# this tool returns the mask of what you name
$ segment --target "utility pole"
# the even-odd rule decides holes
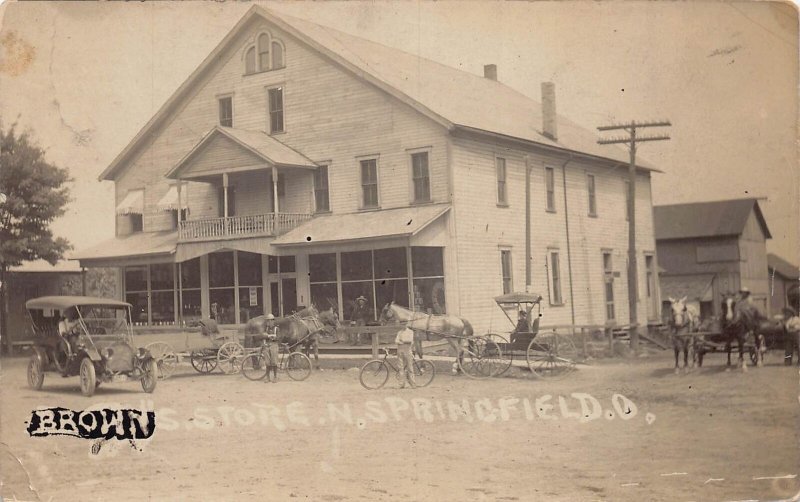
[[[628,201],[627,210],[629,226],[628,265],[628,293],[630,328],[629,326],[630,346],[634,353],[638,353],[638,344],[639,340],[638,331],[638,280],[636,250],[635,200],[636,192],[636,166],[635,159],[638,142],[670,140],[669,135],[647,136],[637,137],[637,129],[653,127],[668,127],[672,124],[667,120],[662,121],[638,123],[634,121],[624,124],[597,127],[598,131],[624,130],[628,132],[629,136],[598,140],[598,144],[604,145],[611,144],[624,144],[628,145],[630,156],[628,184]]]

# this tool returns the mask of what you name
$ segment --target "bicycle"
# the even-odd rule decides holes
[[[399,365],[397,368],[389,358],[389,351],[383,347],[384,357],[381,359],[372,359],[362,366],[359,375],[359,379],[362,386],[369,390],[375,390],[384,386],[388,380],[390,372],[388,367],[391,367],[395,375],[399,374]],[[424,387],[430,384],[435,375],[435,367],[431,361],[414,358],[414,374],[417,387]]]
[[[291,347],[286,343],[279,343],[279,353],[278,368],[282,371],[286,371],[291,379],[297,381],[302,381],[306,379],[310,376],[312,367],[310,359],[304,354],[294,351],[290,351]],[[266,347],[267,342],[263,341],[260,350],[254,353],[249,354],[242,360],[241,367],[242,374],[247,378],[254,381],[263,380],[267,376],[269,369],[267,364]]]

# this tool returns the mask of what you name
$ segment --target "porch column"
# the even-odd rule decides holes
[[[228,208],[228,191],[229,181],[227,173],[223,173],[222,177],[223,183],[223,200],[224,208],[223,214],[226,219],[229,215]]]
[[[278,172],[277,168],[273,164],[272,169],[273,196],[274,205],[273,203],[274,212],[276,215],[279,211],[278,190]]]

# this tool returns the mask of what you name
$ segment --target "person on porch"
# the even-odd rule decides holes
[[[353,309],[351,319],[357,328],[355,333],[352,336],[352,343],[355,345],[360,345],[362,334],[359,328],[366,325],[372,318],[372,316],[367,303],[367,298],[362,295],[356,298]]]

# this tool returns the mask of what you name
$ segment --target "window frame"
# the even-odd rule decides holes
[[[511,246],[499,246],[500,258],[500,266],[501,286],[502,294],[512,293],[514,291],[513,280],[513,255]],[[506,276],[506,271],[508,272],[508,276]],[[505,259],[507,256],[507,264]]]
[[[271,67],[271,59],[272,37],[269,32],[260,32],[256,37],[254,46],[256,49],[256,66],[258,72],[262,72],[269,71]],[[263,37],[266,37],[266,50],[263,50],[261,43]],[[262,66],[262,55],[266,53],[266,68]]]
[[[379,155],[369,155],[367,156],[361,156],[356,158],[357,162],[358,172],[357,174],[360,188],[359,207],[360,210],[371,210],[380,209],[381,198],[380,195],[380,159]],[[363,163],[373,161],[375,164],[375,175],[376,197],[376,201],[375,205],[366,205],[364,187],[366,186],[363,181]]]
[[[561,272],[560,249],[552,247],[547,249],[546,264],[548,280],[548,298],[550,306],[562,306],[565,304],[564,299],[563,276]],[[553,257],[556,256],[556,263],[557,267],[554,270],[553,263]]]
[[[285,113],[286,106],[285,105],[285,85],[281,83],[282,84],[277,84],[266,87],[267,103],[267,123],[270,136],[271,135],[278,134],[282,134],[286,132]],[[271,92],[279,89],[280,93],[281,105],[280,110],[272,110]],[[273,113],[280,113],[280,123],[281,127],[280,130],[273,130],[272,125],[273,121],[272,119]]]
[[[592,173],[586,173],[587,193],[587,212],[588,216],[593,217],[598,217],[597,202],[597,182],[596,175]]]
[[[544,182],[546,194],[545,195],[545,209],[547,212],[556,213],[555,175],[555,168],[553,167],[545,166],[545,178]]]
[[[411,204],[425,204],[433,201],[432,193],[431,174],[430,164],[431,160],[431,147],[411,149],[407,150],[408,156],[410,179],[410,198]],[[425,155],[425,168],[427,176],[427,198],[418,198],[416,190],[417,188],[417,182],[414,160],[417,155]],[[418,178],[422,179],[426,178]]]
[[[495,155],[495,168],[496,192],[497,206],[502,207],[509,207],[508,196],[508,159],[499,155]],[[500,161],[502,161],[502,165],[503,179],[500,178]],[[500,196],[500,192],[501,182],[502,184],[502,199]]]
[[[218,125],[224,127],[228,127],[233,128],[234,126],[235,111],[234,108],[234,97],[233,93],[226,93],[224,94],[220,94],[216,96],[218,107]],[[222,108],[222,103],[225,99],[230,101],[230,125],[223,125]]]
[[[603,287],[605,314],[604,316],[607,323],[616,323],[616,317],[614,283],[614,273],[613,250],[604,248],[605,249],[601,249],[601,263],[603,275]],[[609,300],[607,285],[610,281],[611,287],[611,297]],[[608,263],[606,263],[606,257],[608,257]]]
[[[257,50],[255,44],[248,46],[245,51],[243,57],[245,69],[244,71],[244,75],[250,75],[258,73],[257,68]],[[252,63],[252,68],[248,68],[248,58],[251,53],[253,58]]]
[[[312,187],[315,213],[331,213],[330,196],[330,162],[319,162],[317,169],[313,172],[312,181]],[[324,192],[327,207],[320,209],[318,202],[317,194]],[[325,171],[324,177],[325,181],[325,187],[321,189],[318,185],[318,174],[323,168]]]
[[[276,39],[272,38],[270,44],[270,70],[277,70],[285,68],[286,64],[286,48],[284,43],[280,39]],[[281,57],[280,66],[276,66],[275,61],[275,54],[274,46],[277,45],[281,48]]]

